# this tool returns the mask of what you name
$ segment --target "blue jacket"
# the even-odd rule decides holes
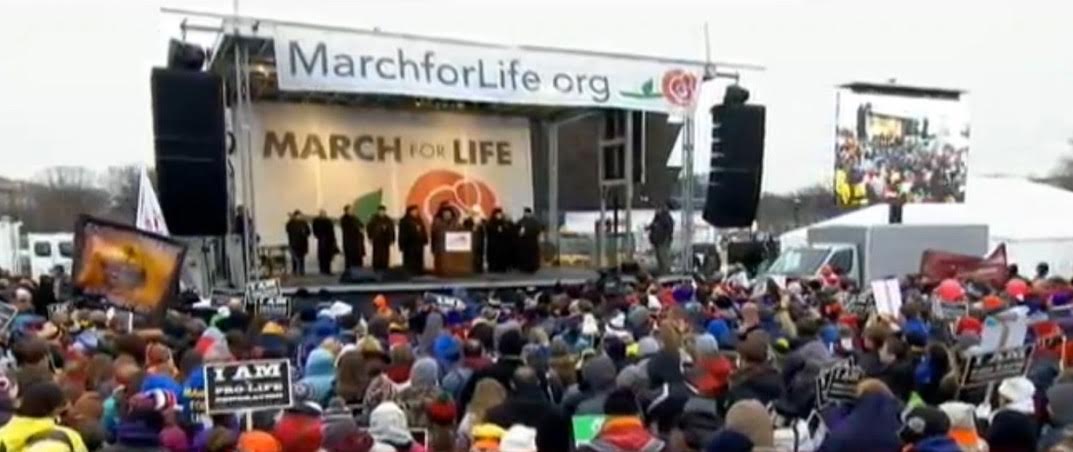
[[[831,430],[824,440],[817,452],[900,452],[902,445],[898,432],[901,426],[901,403],[892,397],[881,394],[867,394],[858,400],[853,410],[841,423],[831,426]]]

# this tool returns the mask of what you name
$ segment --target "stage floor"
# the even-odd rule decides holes
[[[551,287],[557,284],[568,285],[578,285],[597,278],[599,274],[594,270],[579,268],[553,267],[541,269],[535,273],[512,272],[506,273],[488,273],[459,278],[442,278],[434,276],[413,277],[405,281],[346,283],[339,282],[340,275],[308,275],[300,276],[284,275],[280,277],[284,294],[293,294],[303,288],[313,295],[322,290],[334,293],[370,293],[421,292],[459,288],[485,290],[491,289],[529,287]]]

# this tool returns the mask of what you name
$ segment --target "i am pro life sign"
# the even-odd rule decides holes
[[[211,414],[286,408],[292,404],[293,399],[290,361],[285,359],[278,360],[257,360],[226,363],[211,363],[204,366],[206,412]]]

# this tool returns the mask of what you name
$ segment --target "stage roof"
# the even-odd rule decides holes
[[[219,27],[190,27],[202,31],[213,31],[217,33],[207,69],[223,76],[230,96],[234,96],[236,51],[243,50],[249,55],[251,99],[257,101],[309,102],[324,104],[395,109],[422,109],[460,111],[478,111],[485,113],[530,117],[537,119],[557,119],[596,109],[567,106],[530,105],[449,100],[396,95],[316,92],[287,92],[279,90],[275,67],[275,52],[271,29],[277,25],[388,36],[426,39],[452,43],[499,47],[506,45],[449,38],[424,36],[353,28],[333,27],[263,18],[242,17],[163,7],[163,12],[183,16],[219,20]],[[509,47],[555,52],[600,56],[610,56],[706,65],[715,73],[724,74],[729,73],[736,74],[740,71],[764,71],[762,66],[752,64],[720,62],[705,63],[698,61],[616,53],[532,46],[511,46]]]

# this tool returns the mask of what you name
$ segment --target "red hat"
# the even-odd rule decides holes
[[[1003,308],[1005,304],[1003,300],[999,297],[994,295],[986,296],[982,301],[982,305],[984,310],[990,312],[999,310]]]
[[[274,427],[272,434],[280,443],[284,451],[291,452],[315,452],[320,449],[323,438],[321,421],[317,418],[302,414],[289,413],[284,415]]]
[[[449,425],[453,424],[457,416],[457,410],[449,395],[445,394],[441,395],[427,404],[425,410],[429,421],[434,424],[439,425]]]
[[[982,335],[983,323],[979,320],[970,316],[964,316],[959,319],[955,327],[956,334],[960,335],[966,332],[972,333],[978,336]]]

